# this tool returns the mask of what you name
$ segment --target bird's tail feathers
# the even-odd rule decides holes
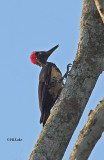
[[[40,123],[44,122],[43,123],[43,127],[44,126],[50,114],[50,111],[46,111],[41,115],[40,119]]]

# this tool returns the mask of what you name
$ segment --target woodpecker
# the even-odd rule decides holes
[[[43,127],[44,126],[50,114],[50,111],[53,106],[54,106],[55,102],[57,99],[62,89],[63,85],[63,80],[66,76],[67,78],[68,68],[70,65],[70,64],[68,65],[67,70],[67,71],[63,77],[62,78],[62,74],[58,67],[53,63],[49,62],[47,62],[48,57],[57,49],[59,45],[57,45],[51,49],[47,51],[33,51],[30,57],[32,63],[37,65],[41,67],[42,67],[39,77],[39,84],[38,88],[39,102],[40,111],[41,111],[40,123],[43,123]]]

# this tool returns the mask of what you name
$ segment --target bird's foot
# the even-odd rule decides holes
[[[67,71],[64,76],[64,78],[68,78],[66,77],[68,76],[70,71],[69,70],[70,67],[72,67],[72,64],[68,64],[67,67]]]
[[[67,66],[67,73],[69,73],[69,68],[73,66],[72,65],[70,62]]]

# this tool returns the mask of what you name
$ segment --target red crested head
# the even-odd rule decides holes
[[[36,53],[37,52],[33,51],[30,57],[31,61],[33,64],[37,64],[36,61]]]
[[[32,63],[38,65],[38,66],[42,66],[46,63],[48,58],[56,48],[58,48],[59,45],[57,45],[51,49],[47,51],[33,51],[30,57]]]

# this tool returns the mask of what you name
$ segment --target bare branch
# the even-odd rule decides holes
[[[100,138],[102,134],[102,133],[104,130],[104,98],[103,98],[95,109],[95,110],[90,113],[87,121],[84,127],[80,133],[75,145],[72,152],[70,157],[69,160],[87,160],[89,156],[95,145]]]
[[[95,3],[99,13],[102,19],[102,20],[104,24],[104,0],[95,0]]]
[[[58,101],[55,106],[45,126],[42,131],[38,140],[34,148],[30,157],[30,160],[38,160],[40,159],[45,160],[49,159],[50,160],[56,159],[57,160],[61,160],[63,156],[68,144],[79,121],[86,105],[97,80],[103,69],[104,49],[104,27],[102,22],[95,5],[94,0],[84,0],[84,2],[81,21],[80,34],[80,38],[76,57],[71,70],[70,75],[67,80],[65,86],[62,91]]]

